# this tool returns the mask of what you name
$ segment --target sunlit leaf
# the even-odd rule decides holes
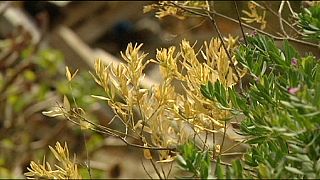
[[[61,109],[60,108],[56,108],[56,109],[48,111],[43,111],[42,114],[49,117],[54,117],[63,115],[63,113]]]
[[[67,96],[64,95],[63,106],[67,111],[70,111],[70,104],[68,99]]]

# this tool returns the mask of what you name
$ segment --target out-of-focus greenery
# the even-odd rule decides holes
[[[77,100],[77,104],[90,109],[90,105],[95,103],[95,99],[88,95],[92,92],[99,94],[99,89],[90,81],[88,73],[79,73],[71,85],[76,87],[72,89],[66,86],[64,56],[60,51],[50,48],[35,50],[35,45],[30,42],[23,34],[18,33],[11,38],[0,40],[1,47],[0,52],[1,56],[0,87],[0,114],[3,114],[0,118],[0,126],[1,130],[0,137],[0,177],[13,178],[21,177],[31,158],[38,157],[42,157],[47,151],[47,146],[62,138],[55,133],[64,134],[69,134],[70,138],[83,137],[77,130],[75,131],[63,121],[52,119],[48,119],[40,113],[51,106],[50,98],[53,101],[59,101],[61,93],[70,97],[74,96]],[[88,133],[88,140],[89,152],[98,147],[99,142],[103,142],[102,138],[98,138],[92,133]],[[13,42],[22,37],[22,41]],[[81,165],[80,170],[87,168]],[[78,146],[79,152],[84,152]],[[58,132],[64,129],[62,133]],[[73,141],[79,141],[75,139]],[[77,146],[75,142],[74,146]]]
[[[304,8],[302,12],[299,15],[299,23],[300,25],[303,29],[304,35],[305,33],[306,38],[316,40],[314,41],[319,41],[320,39],[320,3],[318,3],[314,6],[312,6],[308,8]]]

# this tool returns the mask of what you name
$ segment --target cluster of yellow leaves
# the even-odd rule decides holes
[[[259,24],[261,24],[260,29],[262,29],[262,30],[266,28],[267,21],[265,19],[266,12],[264,8],[263,10],[262,8],[263,12],[262,16],[258,14],[257,5],[254,1],[249,1],[248,3],[248,7],[250,11],[250,12],[243,10],[241,11],[248,16],[247,18],[243,17],[240,19],[242,19],[247,23],[251,23],[255,22]]]
[[[208,5],[207,1],[159,1],[159,3],[157,4],[153,4],[145,6],[144,7],[143,12],[145,13],[149,12],[153,10],[156,10],[155,17],[159,18],[160,19],[167,16],[172,16],[177,17],[177,18],[182,20],[186,18],[187,15],[185,11],[180,8],[174,6],[169,2],[172,2],[179,5],[185,7],[202,8],[206,8],[209,6]]]
[[[28,177],[28,179],[42,178],[53,179],[80,179],[82,178],[78,171],[77,164],[76,166],[75,159],[72,162],[69,157],[69,153],[66,142],[64,148],[61,146],[59,142],[57,142],[55,148],[55,149],[50,146],[49,147],[51,151],[54,155],[57,160],[61,163],[61,166],[55,165],[56,169],[54,171],[52,168],[49,163],[44,160],[46,159],[44,159],[42,164],[36,163],[33,160],[30,164],[30,168],[26,168],[30,171],[24,174]]]
[[[114,66],[113,64],[105,65],[98,59],[95,63],[96,76],[94,77],[96,82],[103,87],[106,93],[106,97],[96,96],[92,96],[103,100],[106,100],[122,123],[135,135],[142,140],[143,146],[152,147],[175,147],[188,141],[189,137],[185,129],[190,126],[198,132],[216,132],[223,127],[222,121],[229,116],[229,112],[221,110],[203,96],[200,91],[201,85],[205,84],[209,81],[214,82],[218,80],[228,87],[235,85],[239,79],[230,64],[237,64],[232,56],[232,63],[228,58],[218,39],[213,39],[208,43],[204,43],[205,50],[195,51],[194,46],[191,46],[189,42],[184,39],[180,45],[180,51],[176,52],[177,47],[162,48],[157,50],[156,59],[145,60],[146,54],[140,51],[142,44],[133,46],[130,42],[124,54],[121,52],[122,58],[127,62]],[[159,64],[160,70],[163,76],[164,80],[160,85],[154,85],[149,89],[145,89],[140,86],[144,76],[143,71],[150,62]],[[237,38],[230,37],[225,40],[229,51],[232,52],[235,46]],[[166,160],[170,158],[168,150],[161,150],[159,160]],[[178,93],[173,81],[178,81],[183,89],[184,93]],[[150,139],[146,138],[143,133],[150,134]],[[237,69],[243,76],[243,72]]]

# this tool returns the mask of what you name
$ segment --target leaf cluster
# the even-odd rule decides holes
[[[318,41],[320,40],[320,3],[316,4],[315,5],[308,8],[304,8],[302,12],[299,15],[299,23],[302,28],[306,38]]]
[[[286,41],[282,49],[276,47],[273,40],[264,36],[259,35],[247,37],[248,45],[241,45],[236,54],[236,58],[248,71],[250,75],[249,87],[243,92],[239,93],[233,88],[227,88],[221,85],[218,81],[213,84],[210,82],[202,86],[201,90],[204,96],[212,100],[217,100],[224,109],[228,109],[235,114],[242,114],[246,117],[241,123],[240,134],[248,137],[246,143],[251,145],[250,150],[244,155],[244,162],[251,170],[255,171],[257,177],[264,178],[291,178],[295,177],[306,178],[314,178],[319,177],[319,170],[318,166],[320,165],[319,140],[320,99],[319,95],[320,81],[320,69],[319,60],[312,56],[301,57],[293,47]]]
[[[181,150],[179,152],[182,154],[177,156],[177,162],[180,167],[184,170],[192,173],[193,174],[190,178],[196,178],[207,179],[211,177],[210,172],[211,174],[211,160],[208,151],[202,151],[196,147],[193,143],[190,142],[185,144],[180,147]]]

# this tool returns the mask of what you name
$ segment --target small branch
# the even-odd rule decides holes
[[[244,39],[246,46],[247,44],[247,42],[245,34],[243,28],[242,23],[240,18],[240,14],[238,8],[237,2],[234,0],[234,4],[236,9],[238,21],[241,29],[242,35]]]
[[[298,18],[298,14],[295,12],[293,10],[289,1],[286,1],[289,9],[293,17],[297,19]]]
[[[282,13],[285,1],[281,1],[280,8],[279,6],[278,13],[280,28],[281,30],[286,37],[287,39],[289,37],[285,30],[283,26],[283,25],[282,21],[283,23]]]
[[[172,170],[173,164],[174,161],[172,161],[170,165],[169,171],[167,175],[167,178],[169,178],[169,176]]]
[[[164,178],[161,177],[161,175],[156,166],[152,159],[150,159],[150,161],[154,169],[160,180]]]
[[[291,24],[287,21],[284,19],[281,20],[289,27],[297,33],[298,35],[303,36],[303,34],[295,28],[294,29],[295,24]],[[274,15],[278,17],[279,19],[278,13],[274,12],[264,1],[263,4],[265,6],[265,10],[266,9]],[[290,5],[289,10],[291,7]]]
[[[150,179],[154,179],[152,177],[146,169],[145,167],[142,159],[140,159],[142,165],[144,170]]]
[[[90,127],[88,128],[90,129],[103,134],[107,134],[115,137],[120,139],[121,140],[126,144],[130,146],[139,148],[143,149],[158,150],[164,150],[175,151],[176,149],[177,148],[162,147],[158,147],[150,146],[152,147],[146,146],[135,144],[129,143],[126,139],[118,134],[117,134],[111,131],[111,130],[104,127],[105,128],[102,128],[94,123],[86,119],[80,115],[77,114],[77,116],[73,116],[74,118],[82,120],[86,122],[95,127],[96,128]],[[69,114],[66,112],[63,113],[63,114],[65,118],[77,125],[81,126],[81,124],[75,121],[68,116]],[[61,109],[63,109],[62,106]],[[95,129],[98,128],[100,129]],[[118,133],[118,131],[116,132]]]
[[[160,164],[162,172],[164,179],[167,179],[164,169],[162,164]]]
[[[221,155],[225,140],[226,134],[226,127],[227,123],[225,120],[224,124],[224,128],[223,137],[220,147],[219,155]]]
[[[225,153],[229,151],[239,145],[240,145],[246,141],[244,140],[241,141],[233,145],[227,149],[222,152],[223,153]]]

